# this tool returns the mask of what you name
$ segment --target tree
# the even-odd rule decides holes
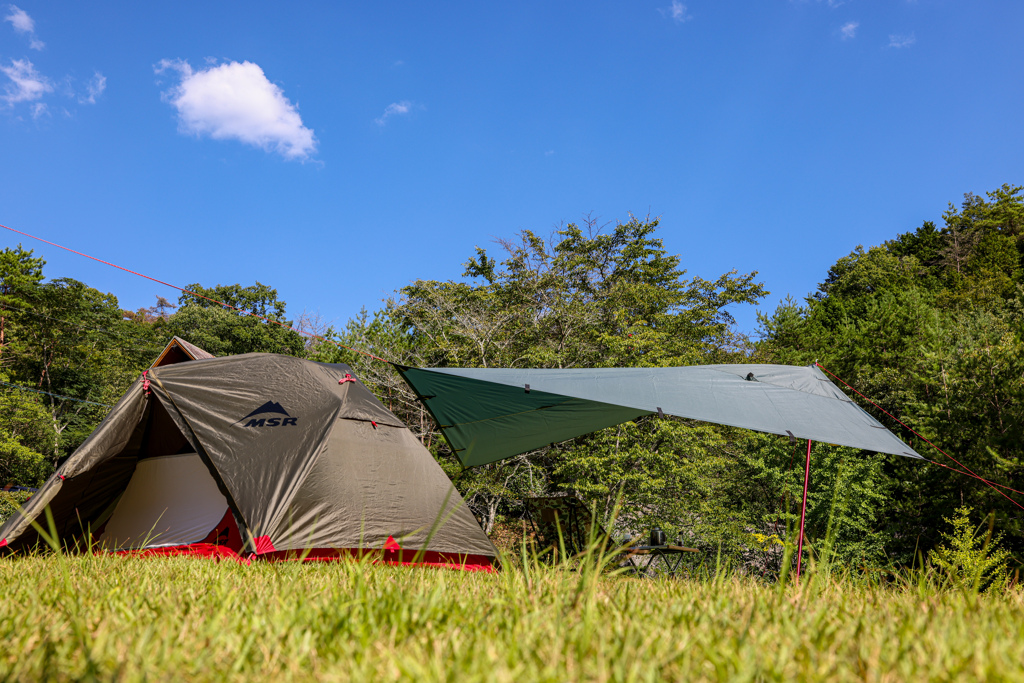
[[[18,329],[9,346],[10,373],[23,385],[45,392],[43,400],[51,416],[51,442],[48,452],[54,464],[81,442],[106,412],[104,405],[113,404],[158,351],[150,337],[140,334],[123,318],[115,297],[100,292],[73,279],[59,278],[39,285],[23,293],[21,313],[14,320]]]
[[[0,389],[0,483],[34,487],[39,487],[52,471],[53,465],[43,453],[50,445],[51,416],[41,400],[41,395],[15,389],[8,386],[8,377],[0,372],[0,379],[4,384]]]
[[[10,309],[20,310],[27,294],[39,285],[42,280],[42,269],[45,264],[44,259],[33,257],[33,250],[25,251],[20,244],[15,249],[5,248],[0,252],[0,356],[2,356],[7,340],[7,328]]]
[[[183,293],[180,297],[178,310],[167,319],[167,331],[183,338],[215,355],[232,355],[253,352],[263,352],[302,355],[305,349],[305,342],[301,335],[290,329],[292,322],[286,319],[286,303],[278,299],[277,290],[256,281],[254,286],[220,285],[210,288],[191,283],[186,289],[196,294]]]
[[[949,205],[941,231],[930,223],[867,251],[860,248],[837,261],[816,293],[800,304],[788,299],[770,316],[762,316],[761,353],[777,362],[803,364],[818,360],[982,477],[1020,489],[1024,479],[1021,448],[1024,420],[1024,242],[1021,238],[1024,199],[1021,187],[1005,185],[983,198],[968,192],[959,208]],[[940,540],[935,531],[960,503],[996,512],[1010,539],[1020,539],[1024,521],[1019,509],[983,483],[919,462],[888,458],[876,487],[887,492],[878,523],[887,533],[886,555],[900,562],[913,562],[915,552],[926,551]],[[951,466],[957,466],[866,402],[861,405],[929,456]],[[1024,550],[1024,542],[1016,540],[1015,551]]]
[[[686,277],[678,256],[668,254],[656,233],[659,221],[632,218],[605,231],[590,219],[582,225],[569,224],[545,240],[532,231],[520,232],[518,239],[498,241],[505,255],[500,261],[481,248],[468,260],[462,281],[413,281],[371,318],[365,312],[334,339],[406,365],[482,367],[553,367],[662,366],[720,362],[748,349],[733,331],[728,305],[758,302],[766,293],[754,274],[728,273],[714,280]],[[415,398],[391,370],[355,353],[318,346],[318,358],[348,361],[407,423],[413,425],[453,478],[488,530],[500,514],[521,512],[520,496],[561,489],[576,489],[606,517],[618,497],[641,514],[623,517],[622,524],[632,528],[656,522],[670,528],[680,528],[680,519],[710,519],[706,500],[691,489],[698,476],[725,476],[709,464],[709,454],[720,454],[724,439],[712,429],[674,420],[643,420],[510,460],[462,472]],[[660,490],[665,504],[651,507]],[[710,490],[718,484],[706,481],[701,485]],[[666,504],[685,490],[677,504]]]

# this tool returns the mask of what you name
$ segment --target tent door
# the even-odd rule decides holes
[[[104,529],[99,541],[101,546],[110,550],[135,549],[188,544],[202,541],[224,517],[229,504],[197,453],[182,454],[147,458],[139,461],[132,477]]]

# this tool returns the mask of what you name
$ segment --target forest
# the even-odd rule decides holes
[[[21,245],[0,251],[0,484],[38,487],[83,440],[175,334],[217,356],[254,352],[284,353],[327,362],[345,362],[417,434],[459,488],[488,534],[521,534],[522,496],[574,490],[621,534],[661,526],[668,534],[757,576],[776,576],[799,516],[804,452],[785,438],[674,418],[644,418],[490,465],[462,470],[415,397],[392,368],[352,348],[404,365],[483,367],[652,367],[736,362],[822,364],[892,416],[847,390],[853,399],[928,459],[956,468],[956,464],[895,421],[908,425],[984,479],[1023,490],[1024,322],[1024,186],[1004,185],[983,195],[967,194],[943,213],[941,226],[928,221],[883,243],[839,257],[814,292],[759,315],[759,329],[751,337],[738,332],[729,309],[736,305],[766,305],[770,294],[756,273],[729,272],[709,280],[686,272],[682,256],[665,250],[659,219],[631,217],[611,226],[586,219],[544,235],[527,230],[467,256],[463,277],[448,281],[414,280],[380,305],[335,328],[306,313],[294,315],[269,285],[189,285],[175,303],[158,296],[152,308],[123,311],[114,295],[47,273],[44,257]],[[1016,558],[1024,556],[1023,509],[984,482],[927,462],[815,443],[807,520],[808,539],[854,571],[885,571],[912,564],[940,542],[957,508],[971,507],[976,524],[987,520]]]

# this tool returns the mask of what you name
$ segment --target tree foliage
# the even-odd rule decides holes
[[[983,197],[967,193],[960,207],[948,206],[941,229],[929,222],[878,247],[857,250],[837,261],[817,291],[801,303],[785,300],[771,316],[762,316],[762,353],[778,362],[804,364],[817,360],[981,477],[1023,489],[1024,471],[1021,460],[1024,431],[1024,207],[1023,187],[1004,185]],[[885,487],[890,490],[879,522],[885,531],[887,555],[910,563],[915,551],[934,547],[943,518],[950,517],[959,504],[997,513],[1000,525],[1016,540],[1024,529],[1024,511],[979,480],[897,457],[885,463]],[[864,401],[862,405],[928,457],[953,467],[960,466]],[[1018,539],[1012,545],[1018,553],[1024,546]]]
[[[992,524],[975,527],[970,518],[972,507],[962,506],[956,509],[954,517],[943,520],[953,528],[948,532],[942,532],[943,543],[934,549],[929,556],[932,564],[944,572],[950,585],[956,589],[969,592],[974,591],[998,592],[1005,589],[1011,580],[1009,565],[1012,556],[1009,551],[1001,547],[1003,533],[993,532]]]
[[[861,404],[926,456],[1024,491],[1024,187],[1005,185],[983,196],[970,194],[944,212],[941,226],[928,222],[877,247],[859,248],[835,261],[814,293],[799,301],[786,297],[771,315],[760,315],[761,339],[755,343],[735,331],[731,307],[759,303],[768,294],[754,273],[729,272],[710,280],[688,274],[662,243],[659,220],[634,218],[604,227],[589,219],[544,236],[529,230],[468,256],[462,277],[444,281],[414,279],[374,312],[365,311],[327,334],[335,343],[309,343],[296,333],[276,290],[266,285],[190,285],[175,304],[161,297],[149,308],[123,312],[115,298],[72,279],[45,279],[43,260],[20,247],[0,250],[0,483],[36,485],[86,437],[114,402],[175,334],[217,355],[270,351],[350,364],[382,401],[411,427],[457,485],[488,532],[499,519],[523,517],[522,497],[564,491],[578,492],[605,521],[637,536],[658,525],[685,543],[742,563],[751,572],[774,575],[798,524],[805,450],[783,438],[684,420],[647,417],[483,467],[463,471],[420,403],[390,366],[373,356],[412,366],[577,368],[674,366],[734,362],[770,362],[803,365],[818,361],[955,458],[955,464],[867,402]],[[939,530],[964,506],[991,513],[1010,553],[1024,553],[1024,517],[1020,508],[979,480],[922,462],[817,443],[813,450],[806,527],[810,550],[857,569],[912,562],[944,541]],[[932,561],[955,561],[938,549]],[[321,325],[304,314],[300,325]]]
[[[365,314],[337,336],[340,341],[406,365],[480,367],[650,367],[720,362],[742,355],[746,342],[733,332],[729,305],[757,303],[766,293],[755,274],[727,273],[714,280],[686,276],[679,256],[669,254],[657,234],[658,220],[632,218],[605,231],[591,221],[567,225],[546,239],[531,231],[498,243],[504,254],[500,259],[480,248],[467,261],[462,280],[412,282],[372,317]],[[699,528],[693,537],[710,548],[723,539],[722,524],[739,529],[744,523],[729,510],[726,488],[735,463],[724,454],[729,442],[719,430],[683,421],[645,418],[500,463],[462,471],[407,388],[394,374],[358,354],[321,346],[318,357],[351,362],[401,416],[419,430],[424,443],[436,453],[489,531],[499,514],[522,515],[521,496],[561,490],[576,490],[608,520],[618,500],[623,505],[619,528],[637,533],[657,523],[672,531]]]
[[[221,285],[209,288],[193,283],[184,288],[196,294],[183,293],[179,299],[179,307],[175,313],[167,318],[167,329],[169,333],[186,339],[215,355],[233,355],[252,352],[279,353],[289,355],[301,355],[305,349],[305,342],[301,334],[289,329],[294,323],[286,318],[286,303],[278,299],[278,291],[257,281],[253,286]],[[225,306],[213,302],[222,302]]]

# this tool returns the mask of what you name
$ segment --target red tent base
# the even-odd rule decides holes
[[[384,564],[413,567],[434,567],[487,573],[496,572],[494,560],[486,556],[469,554],[465,555],[442,553],[431,551],[421,552],[417,558],[417,552],[409,549],[381,550],[350,548],[337,549],[323,548],[316,548],[307,550],[294,550],[276,551],[258,555],[252,559],[275,561],[335,561],[347,559],[358,559],[369,555],[371,564]]]
[[[276,550],[268,535],[255,538],[256,554],[241,555],[242,540],[233,516],[229,509],[215,528],[201,541],[190,544],[134,550],[116,551],[116,554],[142,557],[187,556],[207,557],[217,560],[233,560],[246,565],[253,559],[269,561],[335,561],[370,556],[370,563],[415,567],[435,567],[467,571],[496,572],[494,559],[482,555],[424,552],[417,558],[417,551],[402,548],[390,535],[381,550],[352,548],[317,548],[306,550]]]
[[[445,554],[431,551],[425,552],[417,559],[415,550],[375,550],[352,548],[337,549],[317,548],[302,551],[294,550],[275,551],[243,557],[227,546],[204,543],[134,550],[118,551],[114,554],[141,557],[193,556],[210,558],[216,560],[231,560],[247,565],[254,559],[273,562],[288,561],[320,562],[358,559],[369,555],[371,564],[384,564],[411,567],[433,567],[467,571],[493,573],[497,571],[492,559],[482,555],[463,555]]]
[[[135,550],[116,551],[112,554],[143,557],[186,556],[206,557],[217,560],[232,560],[245,564],[250,564],[249,560],[242,557],[232,549],[226,546],[204,543],[196,543],[188,545],[172,546]]]

